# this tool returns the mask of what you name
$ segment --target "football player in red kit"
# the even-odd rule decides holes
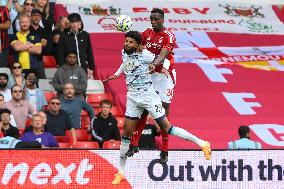
[[[154,73],[152,75],[152,79],[154,88],[161,98],[164,109],[165,107],[166,114],[169,120],[169,109],[171,101],[173,96],[176,79],[176,73],[174,68],[174,64],[173,49],[175,45],[176,39],[174,34],[170,31],[164,27],[164,11],[156,8],[151,11],[150,17],[152,28],[147,28],[142,34],[142,43],[145,48],[157,56],[154,62],[160,65],[156,68]],[[144,112],[137,126],[135,131],[131,142],[131,146],[126,156],[131,156],[139,150],[138,145],[139,139],[143,130],[145,126],[148,112]],[[160,148],[161,151],[160,156],[161,163],[166,163],[168,160],[168,135],[166,132],[162,132],[162,144]],[[163,63],[165,59],[168,59],[167,63]]]

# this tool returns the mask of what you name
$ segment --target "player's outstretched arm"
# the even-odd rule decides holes
[[[123,63],[122,63],[119,68],[114,75],[111,76],[104,80],[102,81],[105,82],[106,82],[110,80],[116,79],[123,71]]]
[[[118,76],[114,75],[109,77],[106,79],[102,81],[104,82],[108,82],[110,80],[116,79],[117,77]]]

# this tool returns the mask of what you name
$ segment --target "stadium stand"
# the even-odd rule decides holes
[[[103,144],[103,149],[119,149],[120,147],[121,141],[109,140],[110,141],[105,141]]]
[[[70,143],[68,143],[58,142],[59,148],[70,148]]]
[[[82,148],[95,149],[99,149],[99,144],[96,142],[81,141],[79,142],[77,142],[74,147],[75,148]]]
[[[87,102],[94,107],[99,107],[100,105],[101,100],[107,99],[111,101],[112,101],[112,97],[110,93],[104,93],[102,94],[88,94],[87,97]]]
[[[89,79],[87,85],[87,89],[86,94],[101,94],[105,92],[104,86],[101,80],[97,80]]]

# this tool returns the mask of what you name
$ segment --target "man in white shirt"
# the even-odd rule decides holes
[[[11,91],[8,87],[7,89],[8,79],[8,74],[4,73],[0,73],[0,93],[3,94],[4,98],[5,101],[3,102],[9,102],[7,101],[11,100],[12,96],[11,98]]]

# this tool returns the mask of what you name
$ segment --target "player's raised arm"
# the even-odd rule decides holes
[[[115,74],[111,76],[104,80],[102,81],[105,82],[106,82],[110,80],[116,79],[123,71],[123,63],[122,63],[119,68],[115,73]]]

